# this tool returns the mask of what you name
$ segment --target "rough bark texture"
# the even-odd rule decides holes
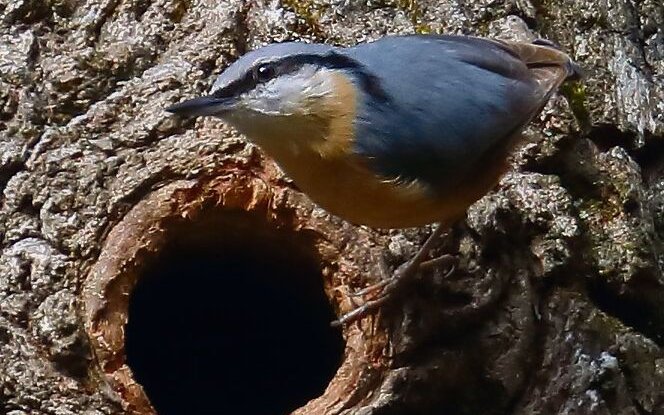
[[[477,34],[512,38],[545,37],[560,43],[588,71],[584,85],[567,86],[527,131],[531,140],[514,156],[514,168],[494,191],[473,205],[445,248],[459,255],[459,267],[445,279],[441,269],[423,277],[407,298],[386,310],[376,328],[368,322],[346,329],[347,358],[325,394],[297,412],[301,414],[664,414],[664,33],[664,7],[659,0],[546,1],[424,0],[367,1],[269,0],[1,0],[0,5],[0,401],[0,412],[12,415],[150,413],[149,404],[124,363],[120,325],[126,320],[126,296],[139,274],[142,261],[159,248],[168,230],[205,208],[238,207],[294,232],[308,232],[326,271],[326,289],[334,305],[345,311],[351,304],[345,293],[362,286],[375,274],[373,257],[384,253],[392,266],[411,256],[427,231],[381,232],[353,227],[327,215],[296,191],[259,152],[221,123],[210,119],[187,123],[163,113],[164,106],[206,90],[224,66],[247,50],[273,40],[303,39],[350,45],[389,33],[435,32]]]

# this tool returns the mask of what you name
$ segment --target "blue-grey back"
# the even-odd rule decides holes
[[[486,39],[449,36],[407,36],[384,38],[374,43],[364,44],[342,51],[372,70],[386,95],[386,100],[365,97],[359,107],[356,123],[356,152],[366,158],[377,172],[387,178],[398,178],[405,181],[417,180],[438,191],[459,184],[460,177],[465,177],[487,153],[507,140],[525,124],[542,105],[542,96],[525,63],[505,47]]]

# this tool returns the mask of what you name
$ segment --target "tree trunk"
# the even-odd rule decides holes
[[[256,414],[565,414],[664,414],[664,13],[661,0],[499,1],[137,0],[1,0],[0,15],[0,414]],[[162,111],[166,106],[208,90],[218,72],[244,52],[268,42],[301,39],[349,45],[388,33],[460,33],[520,39],[545,38],[558,42],[587,72],[583,83],[565,86],[527,130],[528,141],[513,155],[513,168],[493,191],[469,208],[466,221],[456,224],[438,250],[458,256],[455,268],[425,271],[403,296],[376,315],[340,330],[328,327],[333,315],[353,308],[353,291],[377,280],[379,257],[393,269],[414,253],[431,229],[382,231],[352,226],[315,207],[262,153],[218,120],[181,120]]]

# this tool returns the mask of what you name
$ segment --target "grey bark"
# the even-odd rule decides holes
[[[458,269],[447,279],[436,273],[421,280],[424,288],[386,312],[381,329],[392,353],[378,375],[345,406],[301,413],[370,414],[664,414],[664,28],[664,7],[660,0],[548,1],[337,1],[299,0],[264,1],[160,0],[0,0],[0,361],[0,414],[124,414],[122,398],[105,379],[84,326],[83,285],[112,229],[141,201],[168,184],[215,175],[221,165],[253,159],[256,151],[222,123],[212,120],[184,122],[162,112],[166,105],[207,90],[218,71],[239,55],[266,42],[299,39],[351,44],[391,33],[436,32],[515,37],[539,36],[555,40],[586,69],[585,87],[571,85],[555,98],[527,131],[530,140],[514,156],[514,168],[494,191],[469,208],[467,221],[455,226],[450,247],[460,258]],[[396,264],[406,259],[423,238],[420,231],[368,233],[317,212],[332,236],[343,233],[352,241],[372,240]],[[359,244],[339,254],[358,267],[358,278],[372,270],[371,259]],[[303,197],[291,203],[311,210],[315,208]]]

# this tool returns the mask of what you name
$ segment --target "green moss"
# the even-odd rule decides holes
[[[572,111],[583,131],[590,127],[590,114],[585,105],[586,97],[585,85],[581,82],[567,82],[561,86],[561,93],[565,96],[568,101]]]
[[[489,36],[489,30],[491,21],[483,19],[482,19],[477,22],[474,25],[475,30],[477,30],[477,35],[484,36]]]
[[[423,22],[423,13],[421,8],[416,0],[397,0],[396,7],[406,13],[414,26],[416,33],[421,34],[428,34],[433,32],[433,30],[429,24]]]
[[[433,32],[433,29],[427,24],[418,24],[420,25],[416,25],[415,28],[416,33],[421,34],[429,34]]]
[[[319,22],[320,15],[324,10],[324,6],[316,4],[313,0],[281,0],[281,4],[285,7],[293,11],[299,18],[303,24],[305,32],[319,38],[325,38],[327,37]]]

